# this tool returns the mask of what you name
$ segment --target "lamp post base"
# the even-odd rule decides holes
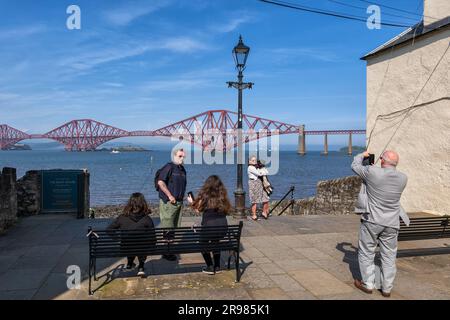
[[[236,218],[246,219],[245,204],[245,196],[246,194],[244,190],[237,190],[234,192],[235,198],[235,211],[233,215]]]

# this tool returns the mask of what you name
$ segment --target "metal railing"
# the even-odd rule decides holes
[[[269,212],[270,215],[286,198],[290,193],[291,195],[291,199],[286,207],[284,207],[278,215],[279,216],[284,213],[285,210],[290,207],[293,209],[294,204],[295,202],[294,197],[294,193],[295,187],[293,186],[291,186],[289,190],[275,205]]]

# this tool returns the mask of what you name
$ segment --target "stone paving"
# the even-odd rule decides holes
[[[245,220],[242,239],[241,266],[243,272],[241,282],[235,283],[235,270],[226,270],[219,274],[212,276],[201,273],[203,260],[200,254],[182,255],[176,263],[162,260],[160,256],[149,257],[146,264],[147,278],[137,278],[134,271],[124,270],[125,259],[99,259],[97,268],[100,278],[93,282],[93,287],[98,288],[92,297],[87,292],[88,243],[85,234],[88,226],[99,227],[106,226],[111,219],[77,220],[72,215],[42,215],[20,219],[19,223],[0,237],[0,299],[235,299],[239,300],[256,299],[385,299],[377,292],[368,296],[353,287],[353,278],[359,276],[356,252],[359,217],[355,215],[343,216],[281,216],[255,222]],[[391,299],[450,299],[450,249],[447,254],[409,257],[402,257],[397,260],[398,273]],[[77,265],[81,268],[83,279],[81,289],[68,290],[66,283],[68,278],[67,269],[68,265]],[[404,242],[400,243],[400,250],[405,249],[429,247],[448,247],[450,239]],[[183,225],[189,226],[199,222],[199,217],[183,217]],[[230,217],[229,224],[239,223]]]

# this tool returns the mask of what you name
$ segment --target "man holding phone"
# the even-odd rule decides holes
[[[164,167],[159,170],[156,177],[157,190],[159,191],[160,205],[160,226],[163,228],[169,228],[180,227],[181,223],[181,211],[187,183],[186,171],[183,165],[185,154],[184,149],[175,149],[172,154],[172,162],[167,163]],[[163,258],[172,261],[176,260],[176,255],[164,255]]]
[[[355,287],[370,295],[375,287],[375,266],[374,261],[377,244],[380,248],[381,260],[381,292],[384,297],[390,297],[396,273],[396,261],[398,233],[400,226],[399,217],[408,225],[409,220],[400,203],[400,197],[407,183],[407,176],[395,169],[400,159],[395,151],[385,151],[381,156],[381,167],[363,164],[364,158],[369,159],[370,155],[367,151],[355,156],[351,166],[353,171],[361,177],[363,181],[362,188],[358,198],[356,211],[362,213],[359,238],[358,257],[362,280],[355,279]]]

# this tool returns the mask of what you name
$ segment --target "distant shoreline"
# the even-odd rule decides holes
[[[110,152],[114,151],[123,152],[146,152],[153,151],[153,150],[140,147],[130,146],[125,146],[123,147],[118,147],[104,148],[96,149],[95,152]]]
[[[9,147],[7,150],[18,151],[29,151],[33,149],[28,145],[26,144],[16,144],[14,145]]]

